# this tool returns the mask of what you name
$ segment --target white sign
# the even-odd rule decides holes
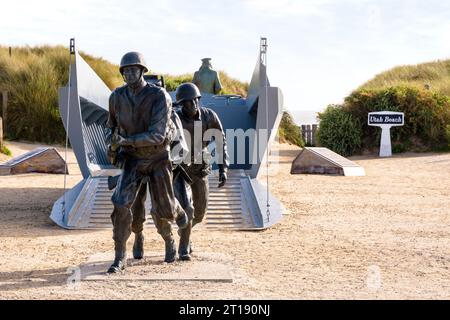
[[[390,128],[394,126],[404,126],[404,112],[381,111],[379,112],[370,112],[368,115],[368,126],[377,126],[382,128],[382,132],[381,136],[379,156],[382,157],[388,157],[392,156],[391,139],[390,132]]]

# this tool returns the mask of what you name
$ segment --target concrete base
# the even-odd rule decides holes
[[[164,262],[164,257],[162,253],[151,252],[145,255],[144,259],[140,260],[136,260],[131,258],[127,259],[127,268],[123,273],[110,275],[106,273],[113,260],[113,253],[101,253],[89,258],[88,262],[82,265],[78,270],[74,270],[74,275],[70,277],[74,279],[78,277],[81,281],[178,281],[199,281],[233,283],[232,262],[231,257],[218,253],[193,253],[191,261],[177,261],[169,264]]]
[[[36,172],[37,173],[46,173],[65,174],[65,161],[59,154],[55,148],[48,148],[37,148],[20,156],[14,158],[0,165],[0,175],[20,174]]]
[[[355,176],[365,176],[365,172],[364,168],[332,151],[326,148],[318,147],[305,147],[299,154],[292,163],[291,174],[327,174],[332,175]]]

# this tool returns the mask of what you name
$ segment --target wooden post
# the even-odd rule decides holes
[[[7,111],[8,95],[8,91],[4,90],[2,93],[2,107],[3,105],[2,112],[2,118],[4,119],[4,123],[3,130],[4,128],[5,137],[7,134],[7,129],[6,125],[7,119]]]
[[[309,125],[305,125],[306,134],[306,138],[305,140],[308,145],[309,145],[310,141],[310,129]]]
[[[312,145],[315,146],[316,146],[316,135],[318,126],[317,124],[313,124],[312,127]]]
[[[3,147],[3,121],[1,116],[0,119],[0,153]]]

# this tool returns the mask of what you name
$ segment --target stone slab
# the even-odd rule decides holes
[[[0,175],[19,174],[30,173],[34,172],[39,173],[51,173],[64,174],[65,170],[65,161],[54,148],[37,148],[33,150],[12,159],[0,165]]]
[[[333,175],[356,176],[364,176],[365,174],[364,168],[344,157],[326,148],[320,147],[305,147],[294,160],[291,167],[291,174],[328,174]]]
[[[145,254],[144,259],[140,260],[136,260],[131,258],[127,259],[127,268],[123,273],[110,275],[106,273],[113,260],[113,253],[103,253],[95,255],[89,258],[87,262],[80,267],[79,272],[80,281],[198,281],[233,283],[232,260],[229,256],[218,253],[193,253],[191,261],[177,261],[169,264],[164,262],[164,257],[162,253],[151,252]]]

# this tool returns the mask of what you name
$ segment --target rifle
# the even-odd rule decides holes
[[[192,178],[189,175],[181,164],[176,164],[173,170],[174,178],[174,179],[179,175],[189,184],[191,185],[193,182]]]

